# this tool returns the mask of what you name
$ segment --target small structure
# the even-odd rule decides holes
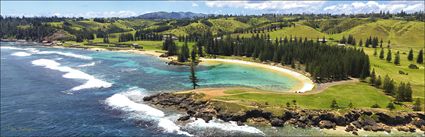
[[[215,40],[221,40],[221,37],[217,37],[215,38],[213,39]]]
[[[339,43],[339,44],[336,45],[338,46],[345,46],[347,44],[343,44]]]
[[[317,39],[317,42],[326,43],[327,41],[327,39]]]

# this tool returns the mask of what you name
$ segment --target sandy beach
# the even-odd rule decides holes
[[[281,67],[264,64],[246,61],[229,59],[209,59],[201,58],[200,60],[203,62],[212,62],[216,61],[230,63],[234,63],[239,64],[252,66],[259,67],[272,70],[291,76],[296,79],[303,83],[300,85],[302,86],[297,86],[292,90],[295,92],[301,93],[313,90],[314,86],[314,84],[312,80],[306,76],[297,72],[287,69]]]

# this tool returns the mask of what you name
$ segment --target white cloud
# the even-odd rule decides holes
[[[67,17],[83,17],[87,18],[102,17],[130,17],[139,15],[138,13],[131,11],[123,10],[121,11],[115,11],[97,12],[91,11],[83,13],[48,13],[41,15],[44,16],[50,16]]]
[[[301,8],[309,8],[315,6],[321,6],[326,1],[206,1],[205,4],[209,7],[216,7],[221,8],[225,7],[238,8],[252,9],[261,10],[285,10]]]
[[[197,7],[200,6],[196,3],[192,2],[192,7]]]
[[[370,1],[366,2],[354,2],[350,4],[337,4],[328,6],[322,9],[328,13],[339,14],[343,13],[348,14],[365,13],[369,13],[374,12],[376,13],[382,11],[388,11],[392,13],[398,12],[402,10],[406,11],[407,12],[412,12],[424,10],[424,2],[418,1],[396,1],[383,3],[379,3],[375,1]]]

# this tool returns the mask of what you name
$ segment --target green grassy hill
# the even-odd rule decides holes
[[[364,42],[369,36],[376,36],[381,39],[382,38],[385,43],[384,46],[386,46],[389,39],[393,48],[412,48],[419,49],[424,47],[424,26],[424,22],[411,21],[389,20],[378,20],[380,21],[365,24],[357,26],[351,29],[338,34],[331,36],[336,39],[340,39],[344,36],[348,36],[349,34],[353,35],[358,42],[361,38]]]
[[[296,24],[295,27],[284,27],[283,29],[275,30],[277,31],[266,32],[264,33],[269,33],[272,40],[273,39],[282,37],[283,39],[286,35],[289,39],[290,36],[303,37],[303,38],[306,37],[309,39],[314,39],[321,38],[324,36],[326,36],[326,34],[319,31],[308,26],[300,24]],[[234,35],[238,35],[241,37],[250,37],[253,35],[250,33],[246,33],[242,34],[236,34]]]

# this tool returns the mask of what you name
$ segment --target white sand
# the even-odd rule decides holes
[[[234,63],[248,65],[269,69],[283,73],[291,76],[297,79],[302,82],[302,86],[298,87],[294,87],[297,89],[293,89],[297,92],[303,92],[310,91],[314,88],[314,84],[312,80],[306,76],[297,72],[291,70],[276,66],[269,65],[258,63],[246,61],[229,59],[209,59],[201,58],[202,61],[217,61],[230,63]]]

